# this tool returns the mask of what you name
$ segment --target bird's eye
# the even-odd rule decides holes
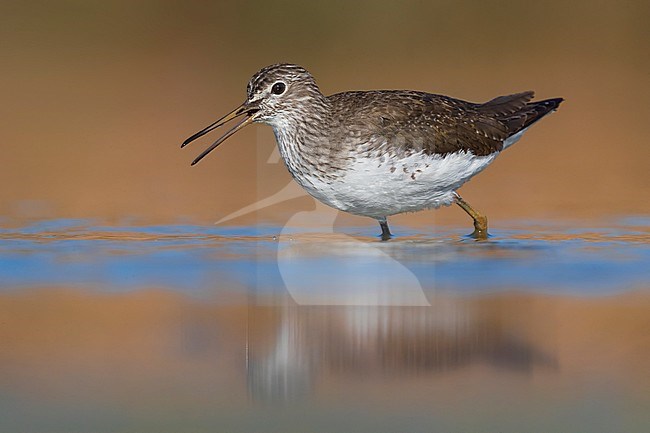
[[[286,86],[285,83],[281,82],[277,82],[272,86],[271,91],[271,93],[275,95],[281,95],[286,90]]]

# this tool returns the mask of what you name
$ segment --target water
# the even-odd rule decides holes
[[[428,235],[409,227],[393,227],[399,238],[379,243],[375,227],[343,227],[330,234],[276,227],[129,226],[117,227],[84,220],[56,220],[0,229],[0,431],[40,432],[313,431],[514,431],[648,431],[650,401],[650,219],[626,218],[592,228],[565,222],[515,222],[491,230],[492,238],[483,243],[464,237],[462,231],[439,228]]]

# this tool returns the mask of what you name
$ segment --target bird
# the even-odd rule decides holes
[[[253,123],[262,123],[272,127],[281,157],[294,180],[314,198],[338,210],[375,219],[380,224],[381,240],[386,241],[392,238],[387,218],[394,215],[456,204],[473,219],[474,229],[470,236],[481,241],[488,238],[488,218],[475,209],[458,194],[457,190],[474,176],[484,170],[504,150],[516,142],[536,122],[558,108],[564,98],[555,98],[533,101],[534,91],[528,91],[500,96],[483,103],[474,103],[443,95],[411,90],[386,90],[348,91],[325,96],[320,90],[312,74],[298,64],[278,63],[263,68],[254,74],[248,83],[246,100],[233,110],[182,142],[181,148],[233,120],[238,119],[235,124],[191,162],[195,165],[233,134]]]

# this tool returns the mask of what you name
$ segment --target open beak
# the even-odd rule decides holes
[[[224,141],[241,129],[253,122],[255,118],[255,115],[259,110],[256,103],[249,103],[246,101],[232,111],[202,130],[196,133],[187,139],[181,144],[181,148],[183,147],[213,130],[238,117],[245,116],[218,139],[195,159],[191,164],[192,166],[196,164]]]

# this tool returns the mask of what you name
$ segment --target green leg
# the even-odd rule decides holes
[[[455,194],[456,205],[457,204],[469,215],[473,218],[475,231],[470,235],[475,238],[482,240],[487,239],[488,235],[488,225],[487,218],[474,209],[456,193]]]

